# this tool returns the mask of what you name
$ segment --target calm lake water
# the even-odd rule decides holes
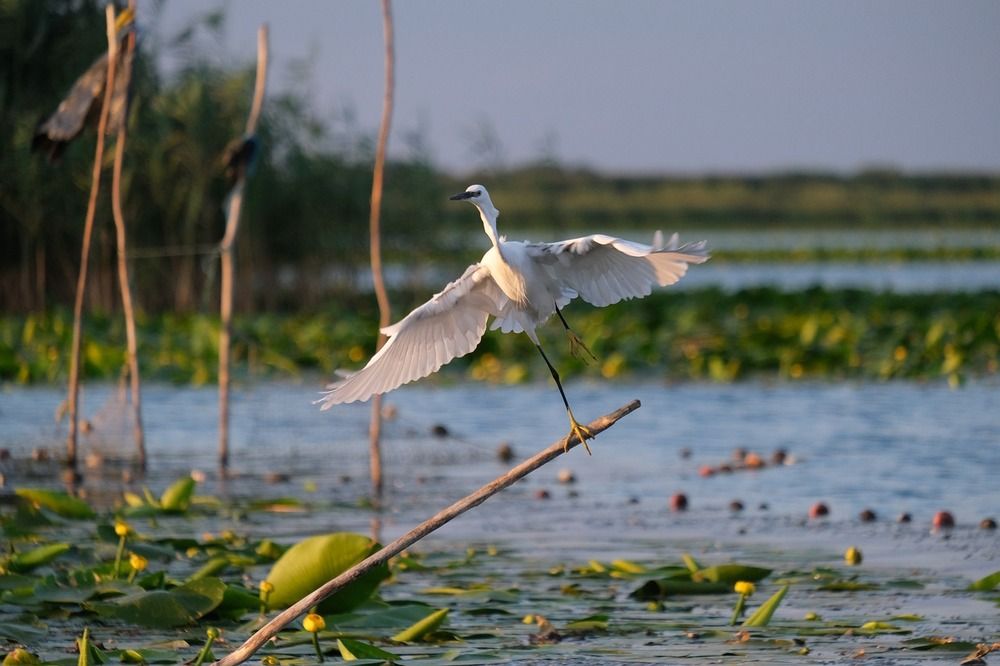
[[[996,477],[1000,464],[1000,385],[978,382],[953,390],[940,383],[826,384],[736,384],[578,383],[567,386],[577,416],[586,421],[638,398],[644,405],[597,438],[590,458],[579,447],[420,542],[415,550],[437,561],[459,560],[473,547],[477,563],[425,573],[408,572],[382,590],[384,598],[452,607],[448,626],[465,638],[459,649],[475,663],[573,663],[805,663],[797,650],[768,639],[734,646],[727,623],[733,595],[668,599],[662,612],[627,597],[640,581],[547,574],[554,568],[572,568],[623,558],[654,566],[678,561],[685,552],[706,563],[749,562],[791,573],[819,566],[843,569],[842,553],[849,544],[864,550],[864,566],[847,573],[875,583],[878,589],[862,593],[824,592],[806,583],[796,585],[778,611],[773,636],[792,638],[810,624],[801,620],[806,611],[854,627],[871,620],[913,614],[902,637],[847,634],[809,635],[809,663],[840,664],[862,651],[887,664],[941,664],[942,653],[904,650],[907,636],[945,635],[976,643],[995,635],[997,609],[987,595],[965,592],[968,583],[1000,568],[1000,535],[977,527],[980,518],[1000,515]],[[310,534],[344,530],[369,533],[378,514],[384,543],[507,470],[494,453],[507,441],[523,459],[564,435],[567,423],[556,390],[545,384],[509,387],[427,382],[397,390],[388,398],[399,414],[385,426],[386,504],[381,514],[358,505],[367,495],[367,405],[346,405],[321,413],[311,403],[322,381],[303,383],[258,383],[234,392],[232,452],[236,477],[222,484],[215,473],[216,389],[149,385],[143,394],[152,474],[144,481],[157,493],[176,477],[200,469],[206,478],[197,492],[241,499],[300,497],[312,510],[300,513],[222,512],[149,521],[141,531],[184,536],[231,529],[237,534],[289,543]],[[53,420],[63,390],[52,388],[7,388],[0,392],[0,444],[13,452],[0,466],[8,485],[54,485],[57,466],[28,462],[32,448],[61,449],[64,432]],[[128,451],[128,435],[113,387],[87,385],[82,408],[94,427],[83,448],[110,456]],[[557,626],[597,612],[609,613],[613,630],[534,649],[521,616],[542,613]],[[768,454],[785,447],[795,464],[702,478],[698,466],[726,462],[736,446]],[[123,484],[108,468],[87,474],[85,490],[94,501],[114,502]],[[481,596],[442,598],[429,590],[437,586],[473,587],[484,583],[497,590],[514,590],[502,604]],[[79,633],[78,625],[56,625],[49,650],[52,659]],[[932,514],[942,507],[954,512],[959,526],[943,534],[929,531]],[[829,504],[832,516],[823,521],[806,521],[808,506],[819,499]],[[688,512],[668,511],[669,496],[681,490],[691,499]],[[874,508],[880,520],[864,524],[856,517],[862,508]],[[559,469],[573,470],[576,484],[559,484]],[[118,637],[125,645],[142,644],[132,631]],[[741,499],[747,509],[736,514],[728,508],[730,500]],[[914,515],[910,525],[893,522],[904,510]],[[155,631],[144,640],[164,640],[176,634]],[[410,654],[445,649],[411,645]],[[447,427],[449,437],[434,436],[433,426]],[[949,652],[943,662],[956,664],[962,654]],[[100,627],[102,638],[114,637],[114,628]],[[266,479],[268,472],[285,473],[286,479]],[[691,641],[689,630],[709,633]]]
[[[586,421],[637,398],[644,405],[595,441],[593,458],[577,449],[476,510],[477,518],[460,519],[444,531],[460,538],[487,538],[502,531],[510,535],[564,534],[570,541],[615,544],[665,529],[734,536],[748,531],[796,535],[811,503],[822,500],[832,508],[828,526],[872,533],[903,529],[890,524],[902,511],[914,514],[913,533],[924,534],[935,511],[948,508],[971,531],[983,516],[1000,516],[996,476],[1000,463],[1000,392],[996,383],[975,383],[953,390],[940,383],[824,384],[739,384],[571,383],[567,388],[577,416]],[[397,533],[505,471],[494,453],[501,442],[508,442],[521,460],[564,435],[566,420],[556,389],[545,384],[505,387],[476,384],[429,384],[405,387],[388,396],[399,415],[386,426],[384,445],[388,486],[386,530]],[[233,408],[232,461],[244,479],[222,490],[239,495],[294,495],[350,504],[367,493],[367,405],[344,405],[322,413],[311,402],[322,382],[312,384],[262,383],[236,390]],[[144,390],[147,437],[154,488],[195,468],[207,473],[206,491],[215,491],[216,389],[153,385]],[[57,388],[7,389],[0,393],[0,445],[13,451],[15,461],[3,463],[8,485],[21,482],[32,468],[22,461],[36,447],[61,451],[63,431],[52,418],[64,394]],[[128,452],[129,438],[112,386],[85,386],[82,407],[95,426],[83,447],[110,456]],[[795,464],[702,478],[698,467],[726,462],[736,446],[759,452],[766,458],[777,448],[787,449]],[[666,500],[674,492],[687,493],[691,507],[685,514],[669,514]],[[877,511],[880,527],[862,526],[856,517],[864,507]],[[578,483],[561,486],[555,478],[560,467],[572,470]],[[268,472],[287,473],[289,481],[268,485],[262,478]],[[369,518],[345,513],[336,520],[363,526]],[[452,435],[438,438],[430,432],[434,425],[444,425]],[[736,516],[727,505],[740,499],[747,509]],[[547,502],[534,497],[543,488],[551,492]]]

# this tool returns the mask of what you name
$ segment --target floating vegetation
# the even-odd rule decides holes
[[[966,378],[1000,373],[1000,292],[917,294],[876,293],[860,290],[815,288],[793,293],[760,287],[732,293],[714,289],[657,293],[646,299],[603,309],[569,306],[566,314],[600,362],[588,365],[565,354],[560,360],[561,373],[613,378],[639,373],[671,379],[704,379],[726,382],[753,377],[775,377],[789,380],[845,378],[943,380],[956,387]],[[370,303],[345,299],[342,304],[312,315],[263,315],[234,321],[233,351],[238,373],[256,377],[288,377],[315,370],[330,378],[335,369],[357,367],[368,356],[376,315]],[[166,316],[139,319],[140,359],[144,374],[160,380],[201,384],[216,380],[218,321],[211,316]],[[70,313],[61,310],[50,313],[0,317],[0,380],[22,383],[63,381],[70,333]],[[514,383],[548,375],[535,362],[531,343],[516,336],[487,335],[476,352],[451,364],[448,369],[481,381]],[[87,378],[119,378],[124,362],[124,333],[118,317],[94,317],[88,320],[83,368]],[[427,294],[395,296],[400,303],[417,302]]]
[[[410,550],[289,626],[257,654],[263,663],[316,663],[333,658],[401,663],[496,663],[575,658],[606,662],[627,659],[712,658],[737,651],[746,662],[780,660],[782,655],[813,654],[836,660],[848,650],[970,653],[990,638],[975,633],[984,623],[956,624],[950,611],[946,621],[922,615],[926,584],[934,583],[937,595],[981,605],[983,618],[990,614],[1000,571],[971,582],[952,579],[900,579],[897,571],[873,572],[845,564],[835,551],[816,562],[816,556],[777,556],[766,566],[735,561],[705,562],[683,552],[662,562],[618,559],[542,563],[485,543],[458,550]],[[184,476],[157,496],[147,490],[142,512],[122,497],[116,510],[95,510],[86,502],[55,491],[20,488],[0,510],[0,523],[8,551],[0,563],[0,643],[9,663],[207,663],[229,652],[261,626],[272,609],[282,608],[362,559],[378,545],[365,535],[337,532],[281,543],[251,533],[273,534],[284,515],[271,513],[267,498],[228,501],[196,495],[197,485]],[[236,530],[198,535],[198,525],[240,515]],[[878,611],[890,603],[911,611],[888,616]],[[300,510],[321,515],[322,507],[299,503]]]

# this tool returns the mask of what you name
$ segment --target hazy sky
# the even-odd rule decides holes
[[[404,133],[422,130],[435,163],[459,174],[483,163],[471,148],[485,126],[495,132],[506,165],[550,154],[565,162],[611,171],[701,172],[809,167],[843,170],[889,165],[911,169],[1000,169],[1000,1],[845,0],[689,1],[406,0],[394,2],[397,64],[396,108],[390,150],[405,151]],[[326,119],[351,108],[361,129],[376,131],[382,99],[383,38],[379,3],[374,0],[284,2],[245,0],[214,4],[196,0],[169,0],[153,25],[150,0],[142,0],[140,21],[149,37],[168,37],[209,7],[226,7],[227,19],[221,42],[199,41],[212,58],[225,63],[249,63],[253,58],[256,28],[263,21],[270,23],[275,86],[290,86],[307,62],[315,112]]]

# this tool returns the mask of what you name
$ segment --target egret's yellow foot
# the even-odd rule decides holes
[[[574,436],[578,439],[579,443],[583,445],[587,451],[588,455],[592,455],[586,440],[595,438],[596,436],[591,430],[577,422],[570,411],[569,416],[571,428],[570,435]],[[568,437],[563,451],[568,451],[570,439]]]
[[[567,334],[569,338],[571,355],[587,363],[589,363],[586,357],[589,357],[593,361],[597,361],[596,357],[576,334],[572,330],[567,330]]]

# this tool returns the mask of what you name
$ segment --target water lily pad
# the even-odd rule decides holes
[[[607,630],[608,624],[609,616],[605,614],[597,614],[569,622],[565,625],[564,629],[569,631],[582,632]]]
[[[381,546],[364,535],[348,533],[333,533],[310,537],[294,545],[283,554],[273,566],[266,579],[274,588],[265,601],[269,609],[285,608],[377,551]],[[382,564],[363,575],[322,602],[319,606],[322,613],[343,612],[359,605],[368,598],[389,574],[388,565]]]
[[[724,583],[702,582],[696,582],[686,578],[679,577],[652,580],[648,581],[631,593],[630,597],[643,601],[654,601],[661,600],[669,596],[680,595],[723,594],[731,591],[731,585]]]
[[[760,627],[767,626],[771,618],[783,599],[789,589],[789,585],[784,585],[766,601],[749,617],[744,622],[742,626],[747,627]]]
[[[114,599],[108,602],[93,602],[85,605],[101,615],[114,617],[133,624],[157,628],[169,628],[191,624],[219,606],[225,595],[226,585],[219,578],[206,578],[190,582],[170,590],[161,590],[145,591]]]
[[[71,545],[67,543],[54,543],[38,547],[29,551],[21,553],[17,555],[7,563],[7,567],[12,571],[17,572],[23,572],[28,571],[48,563],[70,550]]]
[[[819,590],[828,591],[864,591],[876,589],[879,587],[877,583],[864,582],[849,580],[836,580],[824,584],[818,587]]]
[[[757,582],[767,577],[773,571],[769,569],[739,564],[723,564],[701,569],[693,573],[691,579],[697,581],[705,581],[717,583],[733,584],[739,581]]]
[[[902,640],[902,644],[909,649],[922,651],[931,650],[941,650],[948,651],[967,652],[976,648],[977,644],[973,642],[959,640],[949,636],[938,636],[932,635]]]
[[[990,591],[1000,585],[1000,571],[997,571],[978,580],[971,584],[968,589],[971,591]]]
[[[340,638],[337,642],[338,649],[342,658],[346,661],[353,661],[361,659],[379,659],[391,663],[395,663],[401,659],[398,656],[374,646],[349,638]]]
[[[47,628],[23,622],[6,621],[0,623],[0,637],[9,640],[26,645],[37,644],[48,636],[48,632]]]
[[[46,509],[65,518],[80,519],[90,519],[96,515],[94,511],[87,503],[64,492],[40,489],[24,488],[15,489],[15,494],[27,500],[35,505]]]
[[[195,480],[191,477],[187,476],[176,481],[163,492],[160,499],[159,504],[163,511],[174,513],[182,513],[189,508],[196,484]]]
[[[448,609],[440,609],[434,611],[414,624],[393,636],[391,639],[397,642],[412,642],[421,640],[438,629],[447,617]]]

